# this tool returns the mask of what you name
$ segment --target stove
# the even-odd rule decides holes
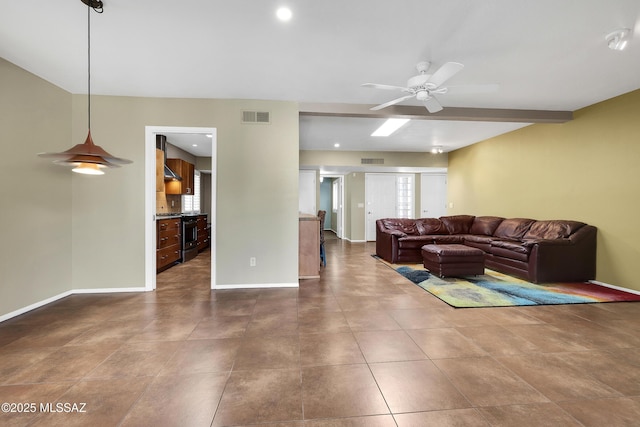
[[[182,215],[182,259],[184,263],[198,255],[197,243],[198,239],[197,232],[197,215]]]

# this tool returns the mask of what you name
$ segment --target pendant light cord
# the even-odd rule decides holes
[[[90,12],[91,10],[90,4],[88,4],[87,11],[88,33],[88,44],[87,42],[88,50],[88,73],[87,71],[88,77],[88,128],[90,132],[91,126],[91,77],[91,41],[90,43],[91,37]]]
[[[90,15],[91,9],[98,13],[103,13],[103,5],[102,1],[86,0],[88,1],[82,0],[87,6],[87,31],[88,35],[87,52],[87,66],[88,70],[87,73],[88,77],[87,84],[88,106],[88,128],[90,132],[91,126],[91,24]]]

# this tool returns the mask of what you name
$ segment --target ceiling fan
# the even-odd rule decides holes
[[[431,74],[426,74],[431,64],[426,62],[419,62],[416,66],[419,74],[409,79],[407,83],[407,87],[403,87],[370,83],[363,84],[361,86],[387,90],[399,90],[408,94],[385,103],[375,106],[370,109],[376,111],[401,102],[414,97],[423,102],[427,110],[431,113],[435,113],[444,109],[434,95],[447,93],[448,88],[442,86],[444,83],[464,68],[464,65],[456,62],[447,62]]]

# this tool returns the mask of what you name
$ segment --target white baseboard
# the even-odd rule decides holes
[[[637,295],[640,295],[640,291],[627,288],[609,284],[607,283],[594,280],[590,280],[589,283],[591,283],[602,286],[630,293]]]
[[[102,293],[116,293],[139,292],[146,292],[146,287],[133,287],[131,288],[109,288],[87,289],[77,289],[70,291],[74,294],[81,294]]]
[[[0,316],[0,322],[13,318],[46,305],[71,295],[76,294],[107,293],[138,292],[145,292],[145,287],[137,287],[135,288],[111,288],[89,289],[76,289],[67,291],[41,301],[31,304],[27,306]]]
[[[0,316],[0,322],[2,322],[12,318],[36,309],[70,295],[74,292],[70,290],[38,302],[31,304],[27,306]]]
[[[237,289],[235,290],[244,289],[267,288],[298,288],[300,283],[277,283],[255,284],[238,284],[216,285],[214,290],[222,290]]]

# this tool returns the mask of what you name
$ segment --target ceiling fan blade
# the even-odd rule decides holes
[[[409,89],[405,87],[394,86],[390,85],[385,85],[370,83],[367,83],[360,85],[364,87],[369,87],[378,89],[391,90],[398,90],[403,91],[408,93]]]
[[[453,62],[447,62],[438,69],[431,77],[428,81],[434,87],[439,87],[446,81],[452,77],[464,68],[464,65],[459,63]]]
[[[370,108],[370,110],[375,111],[385,108],[389,106],[394,105],[407,99],[411,98],[415,96],[414,94],[410,94],[412,95],[407,95],[393,100],[383,104],[378,105],[374,107]]]
[[[424,104],[427,110],[431,113],[435,113],[440,111],[444,109],[436,98],[432,96],[424,101]]]

